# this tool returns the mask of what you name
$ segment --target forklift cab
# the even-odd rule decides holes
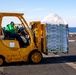
[[[6,31],[5,32],[5,28],[6,27],[2,26],[4,21],[3,22],[4,17],[8,17],[6,18],[10,17],[14,17],[18,18],[21,24],[14,24],[18,27],[18,31],[17,32],[23,40],[24,42],[25,40],[27,44],[25,45],[28,45],[24,47],[26,47],[30,45],[30,41],[33,41],[31,39],[31,35],[30,30],[27,23],[26,22],[23,17],[23,14],[19,13],[21,14],[11,13],[0,13],[0,39],[5,40],[17,40],[19,42],[16,38],[10,37]]]

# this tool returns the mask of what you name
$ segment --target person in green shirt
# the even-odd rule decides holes
[[[12,22],[6,26],[5,29],[6,35],[7,33],[9,37],[14,38],[15,38],[19,41],[20,47],[24,46],[25,44],[21,37],[20,36],[17,32],[18,31],[18,27],[15,26],[14,22]]]
[[[12,22],[6,26],[5,29],[7,31],[16,33],[16,32],[18,29],[19,28],[15,26],[14,22]]]

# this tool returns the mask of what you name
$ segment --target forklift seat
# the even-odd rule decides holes
[[[4,26],[2,29],[2,30],[4,37],[5,41],[7,39],[11,40],[15,40],[16,39],[11,37],[6,33],[5,28]]]

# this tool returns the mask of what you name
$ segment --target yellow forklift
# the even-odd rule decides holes
[[[43,53],[47,54],[46,47],[46,42],[45,29],[45,25],[41,24],[41,22],[37,21],[39,22],[30,22],[30,24],[29,26],[23,16],[25,14],[21,13],[6,13],[2,12],[1,14],[0,12],[0,65],[3,65],[6,61],[6,63],[15,62],[23,61],[27,62],[28,61],[34,63],[39,63],[42,59],[43,55],[42,57],[42,53]],[[26,38],[28,40],[28,44],[24,47],[20,47],[19,42],[17,39],[6,36],[7,35],[9,35],[4,32],[4,28],[2,27],[2,23],[3,17],[16,17],[20,20],[21,24],[20,23],[21,27],[19,28],[20,30],[23,26],[24,30],[19,33],[22,34],[22,32],[26,31],[27,32],[27,36],[30,36]]]

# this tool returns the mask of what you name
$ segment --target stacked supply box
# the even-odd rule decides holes
[[[64,25],[62,24],[58,25],[54,24],[55,25],[51,24],[46,24],[46,37],[47,41],[46,39],[47,44],[47,48],[48,52],[63,52],[67,53],[68,51],[68,25]]]

